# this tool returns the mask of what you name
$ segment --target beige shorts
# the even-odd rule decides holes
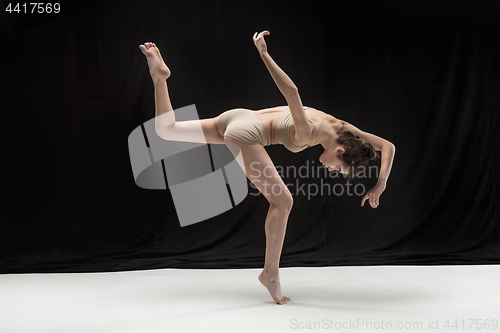
[[[265,147],[268,143],[267,134],[263,124],[256,116],[254,111],[241,108],[226,111],[221,114],[221,120],[223,135],[246,144],[259,144]]]

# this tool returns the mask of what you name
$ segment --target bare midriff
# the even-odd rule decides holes
[[[277,141],[275,132],[276,124],[282,112],[286,110],[289,106],[276,106],[278,107],[273,107],[254,111],[257,117],[262,123],[265,129],[268,139],[268,144],[277,144]],[[325,120],[333,124],[338,124],[338,126],[334,126],[335,128],[339,127],[339,131],[341,126],[341,121],[337,119],[330,115],[316,109],[309,107],[305,110],[308,119],[310,120],[319,128],[321,124]],[[290,129],[290,137],[294,139],[295,133],[295,128],[294,124],[291,124]],[[295,142],[293,144],[301,144]]]
[[[286,106],[280,106],[276,107],[268,108],[255,111],[256,116],[262,123],[265,129],[268,139],[268,144],[273,144],[271,145],[277,144],[276,136],[275,133],[276,123],[280,116],[282,112],[286,110]]]

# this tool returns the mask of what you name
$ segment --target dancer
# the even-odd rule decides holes
[[[290,298],[282,295],[279,274],[279,263],[289,214],[293,204],[292,196],[263,146],[282,143],[289,151],[298,152],[309,147],[321,144],[325,150],[318,159],[329,171],[335,171],[344,174],[349,178],[353,178],[368,165],[369,160],[378,157],[376,150],[381,152],[381,166],[377,184],[363,196],[361,203],[362,207],[367,199],[372,208],[379,206],[379,197],[385,189],[392,165],[396,147],[390,142],[375,135],[364,132],[352,125],[314,108],[303,106],[297,87],[269,55],[264,36],[271,34],[267,30],[253,35],[253,41],[264,63],[281,93],[285,98],[288,105],[268,108],[255,111],[240,108],[226,111],[214,118],[176,122],[167,87],[167,81],[171,73],[164,61],[156,44],[149,42],[139,46],[146,57],[154,87],[155,99],[155,123],[157,135],[167,140],[209,143],[231,143],[237,145],[241,151],[243,168],[250,181],[259,189],[269,202],[269,208],[265,222],[266,246],[264,269],[257,278],[267,288],[274,301],[281,305],[289,302]]]

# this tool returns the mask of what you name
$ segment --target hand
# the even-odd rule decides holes
[[[257,35],[257,31],[253,36],[253,40],[255,45],[260,53],[267,52],[267,46],[265,42],[264,37],[266,35],[270,35],[270,32],[266,30],[258,34]]]
[[[370,190],[366,193],[362,200],[361,205],[363,207],[365,201],[369,199],[369,202],[372,208],[377,208],[379,205],[379,198],[382,193],[385,189],[385,187],[386,187],[384,183],[377,183],[377,185],[375,186]]]

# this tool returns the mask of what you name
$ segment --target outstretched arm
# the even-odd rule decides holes
[[[267,50],[267,46],[265,42],[264,37],[270,34],[270,32],[266,30],[258,34],[256,32],[253,37],[253,40],[256,46],[263,61],[280,91],[283,95],[286,98],[297,91],[297,88],[293,82],[281,68],[274,61],[269,54]]]
[[[288,76],[276,63],[271,57],[267,51],[267,46],[263,37],[270,34],[270,32],[266,30],[258,34],[254,33],[253,40],[257,48],[262,59],[278,88],[287,101],[295,126],[297,138],[300,142],[298,143],[310,143],[314,128],[307,119],[296,85],[293,82]]]

